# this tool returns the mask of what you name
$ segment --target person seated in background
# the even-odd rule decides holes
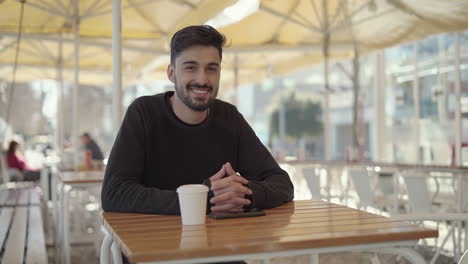
[[[20,171],[23,175],[24,176],[23,180],[28,181],[34,181],[39,179],[40,177],[40,171],[37,170],[32,168],[27,164],[26,160],[19,150],[20,144],[13,140],[9,143],[9,146],[7,152],[7,165],[9,169],[16,169]]]
[[[104,158],[103,154],[100,148],[93,138],[91,137],[89,133],[86,132],[81,135],[81,141],[84,146],[85,150],[85,165],[86,169],[90,169],[95,168],[100,169],[102,166]]]

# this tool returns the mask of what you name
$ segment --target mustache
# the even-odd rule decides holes
[[[192,84],[187,86],[189,87],[187,88],[192,88],[205,89],[209,89],[211,91],[213,89],[212,86],[206,84],[200,85],[202,84]]]

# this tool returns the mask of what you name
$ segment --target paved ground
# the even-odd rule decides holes
[[[320,254],[319,258],[320,264],[372,264],[371,259],[376,255],[369,253],[346,252],[344,253]],[[93,245],[81,245],[77,246],[74,246],[72,252],[72,264],[84,263],[88,264],[99,263],[99,258],[96,254],[96,251]],[[269,264],[310,264],[308,256],[302,255],[303,256],[289,257],[278,257],[270,259]],[[399,259],[397,256],[384,254],[377,254],[381,264],[409,264],[409,262],[403,259]],[[444,256],[441,256],[436,263],[439,264],[452,264],[454,263],[452,259]],[[431,255],[428,248],[418,247],[418,250],[428,261]],[[57,264],[55,261],[54,249],[51,247],[48,248],[49,258],[49,264]],[[247,260],[248,264],[264,264],[257,260]]]

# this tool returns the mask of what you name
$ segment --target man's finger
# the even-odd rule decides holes
[[[210,177],[210,181],[212,182],[220,179],[224,177],[226,173],[225,166],[224,164],[222,167],[217,173]]]
[[[239,209],[239,205],[231,203],[226,203],[224,204],[217,204],[211,207],[211,211],[214,212],[228,212],[232,210],[237,210]],[[239,197],[238,199],[240,199]]]
[[[232,185],[241,184],[247,184],[248,182],[246,179],[236,174],[237,175],[232,175],[225,178],[219,180],[213,181],[212,182],[211,190],[213,191],[217,191],[228,187]]]
[[[223,194],[229,192],[234,192],[240,195],[242,195],[242,197],[245,195],[252,195],[252,191],[247,187],[243,185],[239,184],[234,184],[236,185],[232,185],[225,188],[214,191],[213,191],[215,196]]]
[[[232,175],[237,174],[232,167],[230,163],[231,162],[228,162],[225,164],[226,172],[228,175]]]
[[[223,203],[230,203],[238,205],[248,205],[252,202],[249,200],[244,198],[238,197],[239,196],[235,193],[231,192],[227,193],[225,193],[221,195],[217,196],[214,197],[210,199],[210,203],[214,204]]]

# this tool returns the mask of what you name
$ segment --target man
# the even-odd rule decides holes
[[[86,152],[85,159],[85,164],[87,168],[87,169],[91,169],[93,167],[92,163],[94,163],[91,161],[97,161],[101,162],[104,158],[103,154],[100,148],[93,138],[91,137],[89,133],[86,132],[82,134],[80,138]]]
[[[234,106],[216,99],[219,87],[222,53],[222,48],[225,42],[224,36],[210,26],[191,26],[176,32],[171,41],[171,62],[167,70],[168,77],[175,85],[175,92],[137,98],[128,109],[110,155],[102,190],[102,206],[104,211],[167,214],[180,214],[176,188],[181,185],[202,183],[210,187],[208,199],[208,210],[215,212],[241,212],[250,207],[261,209],[278,206],[293,199],[293,186],[287,173],[279,167],[277,163],[256,136],[254,132]]]

